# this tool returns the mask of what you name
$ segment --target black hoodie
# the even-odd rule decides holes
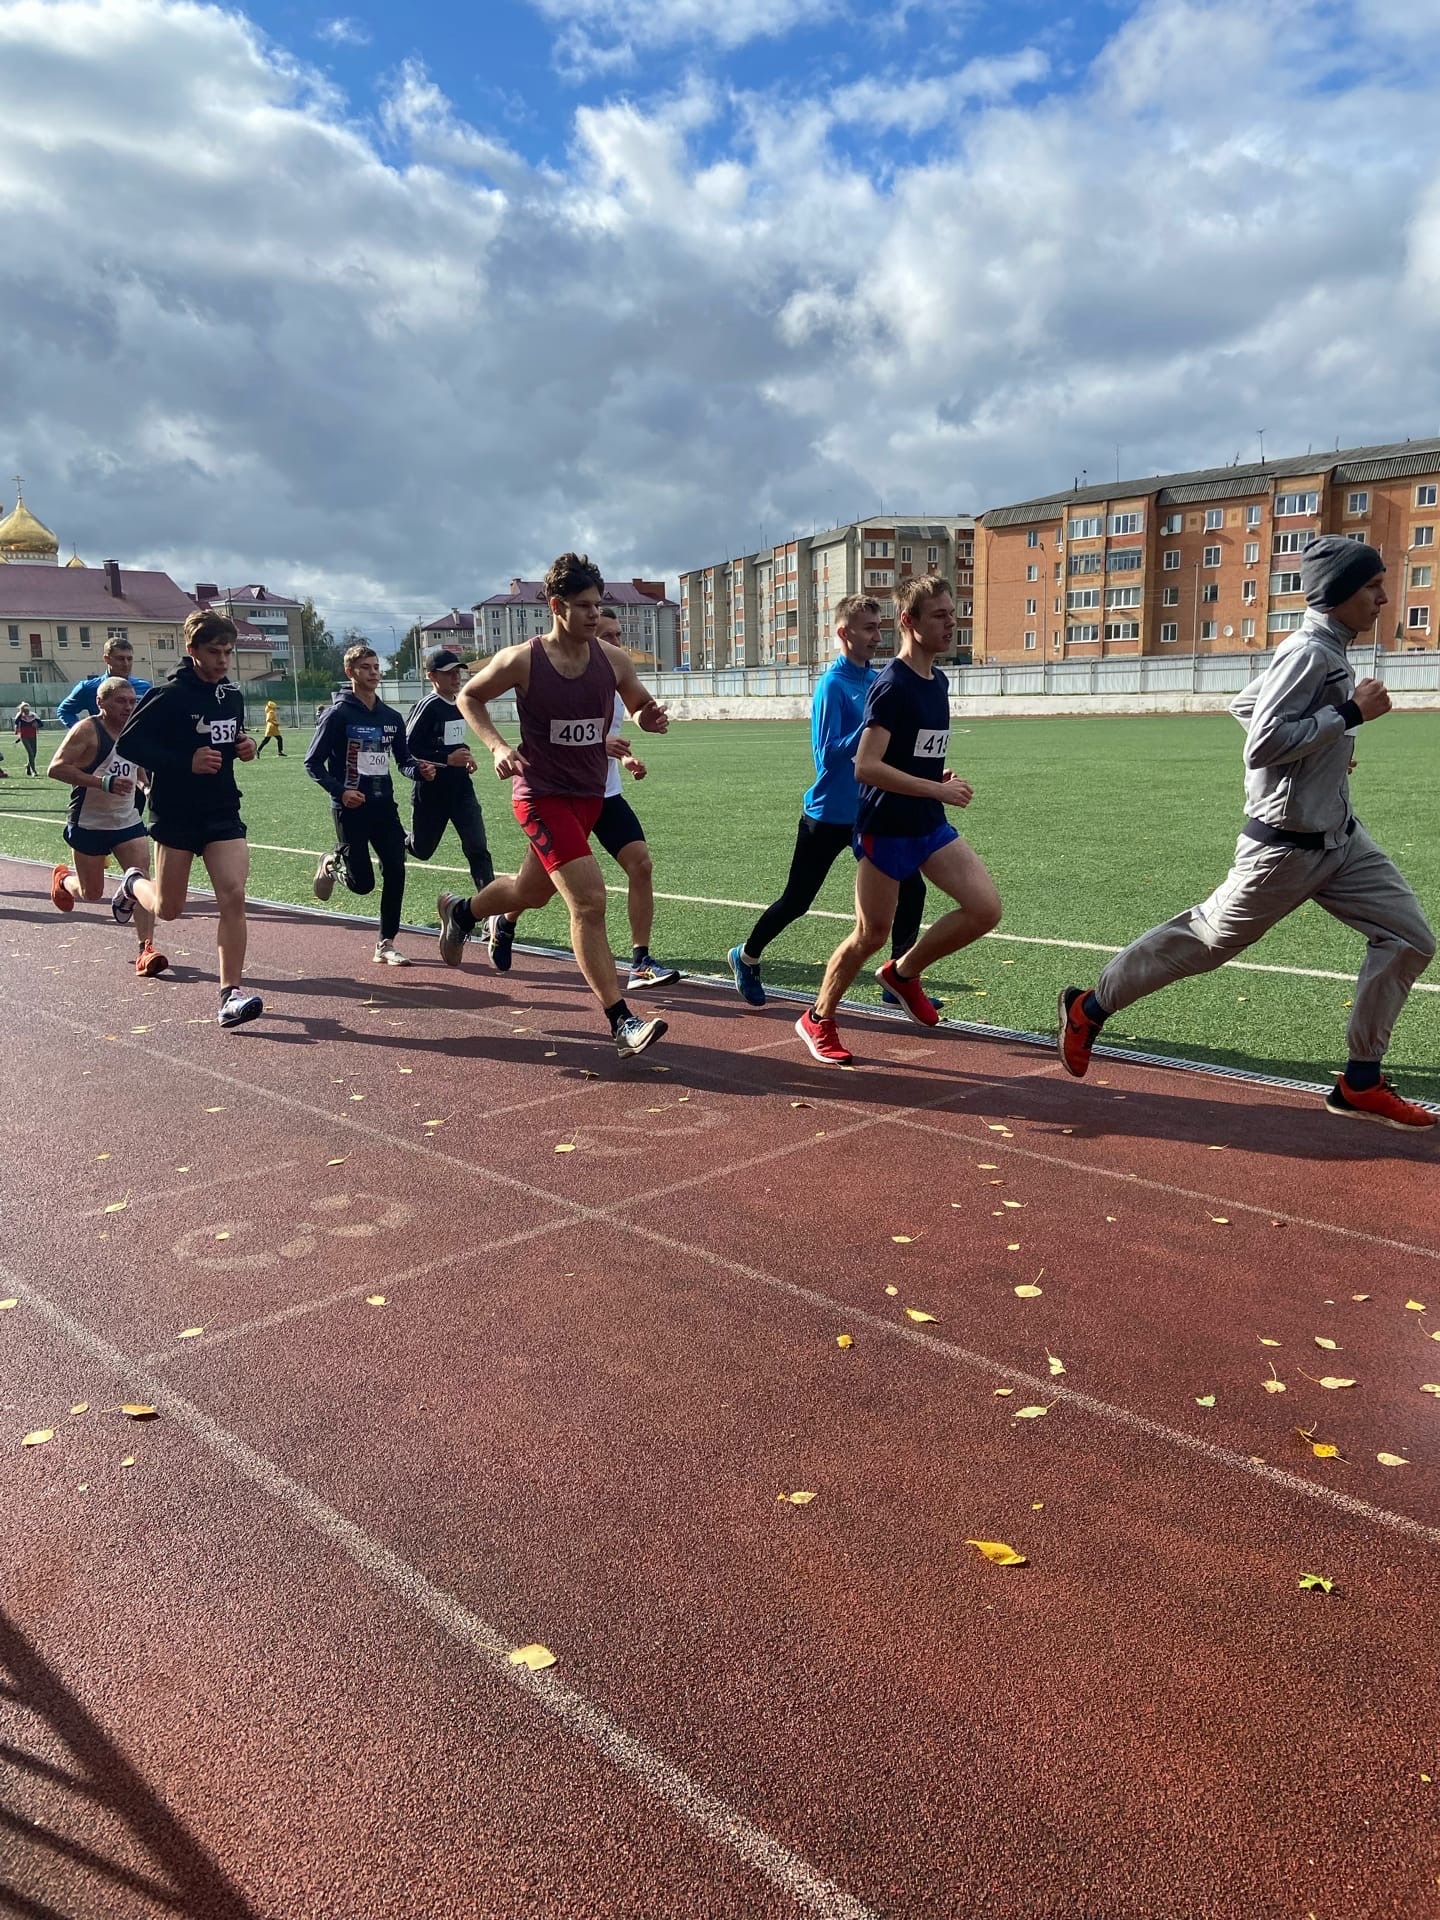
[[[225,818],[238,812],[241,795],[233,772],[237,745],[244,732],[244,701],[240,690],[227,680],[211,685],[200,678],[188,657],[161,683],[142,696],[120,737],[124,755],[151,772],[151,811],[155,820],[187,822]],[[195,752],[207,746],[221,753],[222,765],[216,774],[198,774],[191,768]]]

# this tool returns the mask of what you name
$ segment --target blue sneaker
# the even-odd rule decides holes
[[[728,957],[737,990],[748,1005],[759,1008],[766,1004],[766,995],[761,981],[759,967],[746,962],[742,957],[743,948],[738,945],[729,950]]]

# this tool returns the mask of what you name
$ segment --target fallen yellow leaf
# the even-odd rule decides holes
[[[0,1311],[5,1311],[13,1309],[18,1306],[18,1299],[14,1298],[0,1300]]]
[[[595,1079],[600,1077],[598,1071],[587,1069],[580,1069],[580,1077],[587,1079]]]
[[[996,1163],[977,1163],[978,1170],[992,1172],[998,1170]]]
[[[810,1109],[813,1103],[805,1100],[793,1100],[789,1103],[792,1109]]]
[[[887,1296],[894,1297],[898,1295],[898,1288],[893,1285],[886,1285],[885,1292]]]
[[[227,1231],[216,1232],[215,1239],[218,1242],[228,1241],[232,1235]]]
[[[1001,1202],[1003,1208],[1014,1210],[1018,1210],[1022,1209],[1024,1204],[1010,1199],[1006,1199]]]
[[[925,1311],[912,1308],[906,1308],[905,1313],[912,1322],[919,1323],[934,1323],[937,1317]]]
[[[1017,1251],[1021,1250],[1020,1243],[1008,1243],[1006,1251]]]
[[[1052,1377],[1063,1376],[1066,1372],[1066,1368],[1062,1360],[1057,1356],[1046,1352],[1049,1365],[1049,1370]]]
[[[147,1419],[155,1416],[157,1411],[154,1406],[136,1403],[123,1404],[119,1409],[125,1416],[137,1420]]]
[[[379,1307],[387,1304],[387,1296],[377,1294],[366,1297],[366,1303],[374,1307]]]
[[[1272,1393],[1281,1393],[1286,1391],[1285,1383],[1279,1379],[1271,1362],[1271,1378],[1261,1383],[1265,1391]]]
[[[570,1153],[576,1150],[575,1143],[558,1143],[553,1150],[557,1154]]]
[[[1261,1336],[1259,1339],[1259,1343],[1268,1347],[1278,1347],[1282,1344],[1277,1340]]]
[[[1216,1395],[1212,1393],[1205,1396],[1196,1397],[1196,1404],[1203,1407],[1212,1408],[1216,1405]]]
[[[83,1414],[89,1410],[89,1403],[78,1403],[70,1408],[70,1412],[72,1416]]]
[[[845,1333],[836,1336],[836,1343],[837,1347],[843,1350],[851,1348],[854,1344],[852,1335]]]
[[[1427,1383],[1420,1386],[1421,1391],[1435,1396],[1440,1397],[1440,1383]]]
[[[513,1665],[523,1666],[532,1672],[541,1671],[556,1664],[558,1659],[549,1649],[537,1642],[512,1651],[509,1656],[509,1662]]]
[[[1424,1313],[1427,1310],[1425,1305],[1413,1299],[1409,1299],[1405,1304],[1405,1310],[1415,1311]]]
[[[1314,1344],[1321,1349],[1328,1351],[1338,1350],[1338,1343],[1333,1339],[1322,1336],[1313,1336]]]
[[[1222,1216],[1208,1216],[1214,1224],[1230,1224],[1228,1217]]]
[[[912,1244],[912,1236],[906,1235],[891,1235],[892,1241],[897,1244]]]
[[[1015,1388],[1006,1386],[1008,1387],[998,1387],[993,1390],[993,1397],[1009,1397],[1014,1394]]]
[[[344,1164],[349,1155],[333,1158],[327,1161],[327,1166],[332,1167],[338,1166]]]
[[[194,1326],[181,1331],[177,1336],[178,1339],[187,1340],[199,1337],[204,1333],[205,1329],[200,1326]]]
[[[1406,1458],[1393,1453],[1381,1452],[1376,1455],[1377,1462],[1388,1467],[1397,1467],[1411,1464]]]
[[[1013,1417],[1017,1419],[1031,1419],[1045,1416],[1049,1409],[1045,1406],[1028,1406],[1016,1410]]]
[[[126,1209],[128,1205],[128,1197],[117,1202],[107,1204],[104,1209],[105,1214],[119,1213],[118,1212]]]
[[[1311,1443],[1311,1450],[1314,1456],[1321,1458],[1338,1458],[1341,1454],[1338,1446],[1332,1443],[1316,1443]]]
[[[1334,1390],[1354,1387],[1357,1383],[1354,1379],[1332,1376],[1323,1376],[1317,1382],[1322,1388]]]
[[[120,1464],[121,1468],[131,1468],[135,1463],[135,1456],[127,1456],[121,1459]]]
[[[21,1444],[25,1447],[36,1446],[47,1442],[54,1437],[55,1429],[39,1429],[28,1433],[22,1440]]]
[[[969,1539],[966,1543],[976,1548],[989,1561],[1000,1566],[1022,1566],[1028,1564],[1026,1557],[1004,1542]]]
[[[218,1113],[224,1110],[223,1106],[218,1105],[205,1108],[204,1111],[208,1113]]]
[[[809,1504],[815,1499],[816,1495],[813,1491],[796,1491],[787,1494],[783,1493],[777,1497],[779,1502],[802,1506]]]
[[[1350,1296],[1352,1301],[1358,1303],[1362,1303],[1369,1300],[1372,1296],[1368,1293],[1355,1293]]]
[[[1016,1296],[1022,1298],[1034,1298],[1042,1296],[1043,1291],[1038,1285],[1030,1284],[1017,1285],[1013,1290]]]

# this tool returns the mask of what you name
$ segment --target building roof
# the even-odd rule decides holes
[[[226,589],[218,596],[222,600],[232,603],[248,601],[253,604],[264,604],[281,608],[300,608],[301,602],[283,594],[267,589],[263,584],[252,583]]]
[[[544,604],[547,598],[543,582],[516,579],[511,581],[510,592],[493,595],[474,605],[475,610],[520,605]],[[667,596],[659,599],[642,591],[632,583],[607,582],[604,597],[607,603],[622,607],[629,606],[652,609],[677,606]]]
[[[1028,524],[1061,518],[1068,507],[1153,496],[1157,505],[1185,504],[1200,500],[1262,496],[1274,480],[1329,475],[1337,485],[1440,471],[1440,437],[1342,450],[1332,450],[1202,470],[1062,490],[1034,500],[989,510],[979,517],[986,527]]]
[[[12,512],[0,520],[0,555],[58,555],[58,541],[55,535],[34,516],[25,505],[22,497],[18,497]]]
[[[152,570],[118,569],[121,591],[119,598],[109,592],[107,569],[13,563],[0,567],[0,614],[117,623],[132,619],[182,623],[194,609],[194,602],[166,573]]]
[[[421,630],[425,633],[459,633],[474,634],[474,613],[452,609],[449,613],[426,624]]]

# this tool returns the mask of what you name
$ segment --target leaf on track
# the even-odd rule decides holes
[[[777,1496],[777,1503],[786,1503],[797,1506],[805,1506],[812,1502],[817,1497],[814,1491],[801,1490],[788,1493],[782,1493]]]
[[[329,1159],[326,1163],[328,1167],[334,1167],[344,1164],[350,1156],[346,1155]]]
[[[913,1236],[896,1234],[891,1236],[892,1241],[897,1244],[913,1244]]]
[[[76,1416],[81,1415],[89,1411],[89,1403],[78,1403],[69,1409],[71,1416]]]
[[[1215,1224],[1222,1224],[1226,1225],[1231,1224],[1227,1216],[1209,1216],[1210,1220]]]
[[[554,1149],[555,1154],[571,1153],[576,1150],[576,1145],[572,1142],[566,1143],[558,1143]]]
[[[1012,1289],[1017,1297],[1024,1299],[1041,1297],[1044,1290],[1035,1284],[1021,1284]]]
[[[1277,1348],[1282,1344],[1277,1340],[1263,1336],[1259,1336],[1259,1343],[1264,1346]]]
[[[1318,1458],[1341,1458],[1339,1446],[1329,1442],[1310,1442],[1312,1454]]]
[[[557,1664],[557,1656],[542,1644],[534,1643],[512,1651],[509,1655],[510,1664],[523,1667],[532,1672],[539,1672]]]
[[[1335,1583],[1332,1578],[1316,1573],[1301,1573],[1298,1578],[1298,1589],[1305,1591],[1317,1591],[1327,1595],[1332,1594],[1335,1590]]]
[[[1067,1370],[1062,1360],[1057,1356],[1047,1351],[1050,1376],[1057,1377],[1065,1375]]]
[[[1435,1396],[1440,1397],[1440,1383],[1427,1383],[1421,1385],[1420,1391]]]
[[[204,1111],[211,1114],[225,1111],[223,1106],[217,1105],[205,1108]]]
[[[580,1077],[584,1079],[594,1080],[600,1077],[598,1071],[589,1069],[580,1069]]]
[[[366,1296],[366,1304],[375,1307],[381,1307],[387,1304],[387,1296],[379,1294]]]
[[[1026,1556],[1018,1552],[1004,1542],[969,1539],[965,1543],[974,1547],[991,1563],[1001,1566],[1023,1566],[1028,1564]]]
[[[1335,1351],[1339,1350],[1337,1341],[1323,1336],[1313,1336],[1315,1346],[1327,1351]]]
[[[128,1196],[120,1201],[107,1204],[103,1210],[105,1214],[110,1214],[117,1213],[124,1210],[128,1207]]]
[[[16,1308],[19,1303],[17,1298],[8,1298],[0,1301],[0,1311],[8,1311]]]
[[[1211,1408],[1215,1407],[1216,1403],[1216,1395],[1212,1393],[1204,1396],[1200,1396],[1196,1397],[1195,1404],[1202,1407]]]
[[[1356,1379],[1334,1376],[1325,1376],[1318,1379],[1317,1383],[1323,1388],[1331,1390],[1338,1390],[1352,1388],[1357,1384]]]
[[[847,1350],[854,1346],[853,1336],[847,1333],[843,1333],[836,1336],[836,1343],[837,1347],[843,1350]]]
[[[1377,1462],[1387,1467],[1399,1467],[1409,1465],[1410,1461],[1405,1457],[1389,1452],[1381,1452],[1376,1455]]]
[[[792,1109],[802,1109],[809,1110],[814,1104],[806,1100],[792,1100],[789,1104]]]
[[[1372,1296],[1368,1293],[1354,1293],[1350,1297],[1353,1302],[1360,1303],[1368,1301]]]
[[[122,1458],[119,1464],[122,1469],[127,1469],[135,1466],[135,1456],[127,1456]]]
[[[1407,1299],[1404,1310],[1420,1312],[1422,1313],[1427,1311],[1425,1304],[1413,1299]]]
[[[910,1320],[918,1324],[936,1323],[937,1317],[922,1310],[907,1307],[904,1311]]]
[[[46,1443],[54,1437],[55,1429],[40,1429],[32,1431],[24,1436],[21,1442],[22,1447],[32,1447]]]
[[[1037,1405],[1024,1407],[1015,1411],[1013,1417],[1018,1420],[1023,1419],[1034,1419],[1046,1416],[1049,1410],[1047,1406]]]
[[[1004,1386],[993,1389],[993,1397],[1009,1397],[1013,1395],[1015,1391],[1014,1387]]]
[[[127,1403],[120,1406],[119,1411],[125,1416],[134,1420],[147,1420],[157,1416],[157,1409],[153,1406],[141,1403]]]
[[[202,1336],[205,1330],[203,1326],[193,1326],[181,1331],[176,1337],[181,1340],[189,1340]]]
[[[1264,1390],[1273,1394],[1286,1392],[1285,1383],[1279,1379],[1275,1371],[1273,1363],[1271,1363],[1271,1377],[1261,1383]]]

